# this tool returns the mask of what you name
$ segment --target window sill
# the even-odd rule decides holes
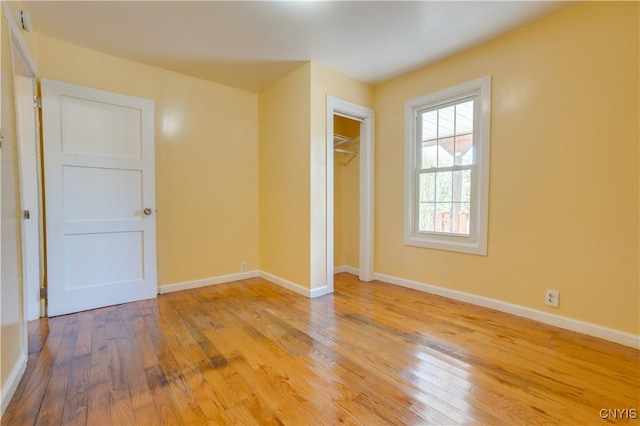
[[[478,241],[474,241],[466,237],[446,235],[413,235],[405,237],[404,242],[405,245],[410,246],[448,251],[470,254],[485,256],[487,256],[487,246],[485,242]]]

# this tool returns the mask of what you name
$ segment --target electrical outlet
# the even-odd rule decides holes
[[[245,262],[241,262],[240,265],[240,271],[243,272],[247,272],[247,263]]]
[[[559,292],[560,291],[547,289],[545,293],[545,301],[546,305],[556,308],[558,308],[559,302]]]

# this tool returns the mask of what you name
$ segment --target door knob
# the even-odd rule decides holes
[[[145,208],[143,211],[146,216],[147,214],[147,216],[152,214],[152,209],[148,208]]]

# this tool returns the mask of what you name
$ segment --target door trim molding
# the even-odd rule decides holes
[[[11,11],[4,1],[2,3],[4,14],[7,20],[10,38],[10,43],[12,47],[12,53],[17,53],[30,75],[35,78],[37,75],[37,64],[15,20]],[[15,62],[15,58],[12,56],[12,62]]]
[[[27,360],[27,353],[25,352],[15,365],[0,392],[0,418],[4,413],[10,402],[26,370]]]
[[[22,236],[22,264],[25,309],[27,321],[34,320],[44,315],[40,294],[40,289],[43,283],[42,264],[44,258],[42,250],[42,213],[41,196],[42,192],[41,171],[41,154],[39,145],[39,120],[36,115],[33,98],[36,92],[35,77],[14,73],[14,87],[16,110],[16,121],[17,145],[19,164],[20,188],[20,207],[22,212],[28,209],[31,213],[27,223],[23,217],[21,222]],[[30,155],[33,148],[33,157]]]
[[[2,5],[2,14],[7,23],[8,40],[10,49],[10,53],[11,70],[13,74],[14,84],[11,89],[14,94],[14,107],[16,107],[15,100],[17,95],[15,77],[18,73],[17,69],[17,65],[19,65],[20,74],[36,79],[37,73],[37,65],[20,30],[8,5],[3,0]],[[16,362],[3,386],[0,388],[0,418],[8,405],[17,387],[25,372],[28,356],[27,300],[28,296],[28,290],[24,278],[24,271],[22,277],[23,283],[21,291],[23,296],[21,317],[22,323],[22,333],[23,337],[22,352]],[[17,122],[16,124],[16,149],[19,149]],[[22,189],[21,180],[19,179],[17,191],[22,195]],[[20,241],[21,246],[20,251],[24,246],[23,241]],[[18,173],[20,173],[20,165],[17,164]],[[21,223],[17,225],[21,228]],[[21,204],[18,208],[22,208]]]

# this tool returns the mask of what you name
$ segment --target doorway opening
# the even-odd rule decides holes
[[[374,110],[338,98],[327,96],[327,264],[327,281],[332,290],[334,272],[349,272],[358,276],[361,281],[370,281],[374,279],[373,260],[374,204]]]
[[[360,160],[359,156],[360,144],[360,120],[334,114],[333,118],[334,124],[334,134],[333,139],[334,155],[334,273],[346,272],[359,276],[359,231],[359,220]]]

